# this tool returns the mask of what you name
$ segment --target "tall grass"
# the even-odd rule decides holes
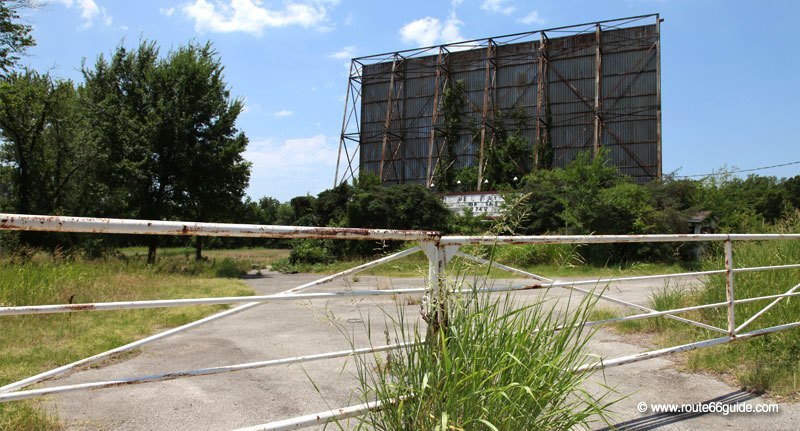
[[[697,352],[690,357],[689,366],[698,369],[703,369],[732,374],[743,388],[759,392],[768,391],[778,395],[797,394],[800,390],[800,331],[793,329],[723,346],[713,349]],[[795,240],[775,240],[777,241],[735,242],[733,246],[733,261],[736,267],[743,267],[790,264],[800,263],[800,244]],[[734,280],[735,297],[739,299],[783,293],[800,283],[800,269],[788,269],[741,273],[736,274]],[[743,330],[749,331],[792,322],[800,321],[800,298],[786,298]],[[709,278],[700,298],[703,303],[725,301],[725,280],[722,275]],[[737,304],[735,308],[736,324],[741,324],[767,305],[771,301],[759,301],[745,304]],[[773,228],[776,233],[800,233],[800,214],[785,220]],[[727,324],[726,308],[705,310],[704,316],[709,320],[723,327]],[[718,257],[707,262],[708,267],[720,267],[723,263],[722,258]]]
[[[689,369],[715,372],[733,377],[743,389],[758,392],[769,392],[774,395],[797,395],[800,390],[800,330],[794,329],[694,351],[688,355],[687,365]],[[771,241],[733,242],[733,260],[735,267],[769,266],[800,263],[800,246],[796,240],[775,240]],[[736,273],[734,279],[735,298],[740,299],[784,293],[800,282],[800,269],[785,269],[742,273]],[[693,291],[669,290],[658,292],[651,298],[651,307],[660,310],[710,303],[724,302],[726,298],[725,275],[708,276],[702,288]],[[675,345],[720,336],[718,334],[661,318],[661,322],[651,319],[625,322],[615,326],[624,332],[639,331],[655,333],[659,345]],[[763,328],[800,321],[800,299],[788,297],[745,328],[744,332]],[[727,308],[720,307],[680,314],[686,317],[723,328],[727,327]],[[735,305],[736,326],[742,324],[772,301],[760,301]],[[707,257],[702,266],[704,270],[724,268],[723,244],[714,244],[707,252]],[[774,233],[800,233],[800,214],[796,214],[771,228]]]
[[[511,295],[494,296],[477,294],[450,308],[448,327],[436,335],[437,339],[422,342],[419,327],[408,329],[403,325],[402,311],[394,326],[398,340],[418,342],[391,354],[377,365],[368,358],[358,360],[363,400],[382,400],[384,407],[365,416],[360,423],[360,428],[374,430],[560,430],[588,428],[595,422],[608,423],[608,407],[613,404],[608,391],[593,395],[583,386],[591,372],[578,373],[570,371],[589,359],[583,350],[593,331],[580,325],[587,320],[595,300],[585,299],[567,312],[549,302],[539,302],[532,305],[518,304]],[[539,330],[559,326],[567,327],[561,331]]]

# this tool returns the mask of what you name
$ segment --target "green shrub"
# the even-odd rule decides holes
[[[295,265],[300,263],[309,264],[323,264],[333,262],[333,257],[330,251],[326,246],[325,242],[316,240],[300,240],[295,242],[289,257],[289,263]]]
[[[293,265],[290,262],[289,258],[284,258],[274,261],[271,265],[271,270],[286,274],[287,273],[295,273],[297,272]]]

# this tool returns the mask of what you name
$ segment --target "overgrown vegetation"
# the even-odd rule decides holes
[[[517,429],[558,430],[587,428],[596,423],[608,423],[607,408],[615,402],[606,390],[593,395],[582,386],[592,372],[571,372],[577,367],[590,360],[583,351],[592,332],[581,325],[588,317],[594,302],[586,299],[566,313],[549,302],[530,305],[518,305],[508,296],[497,298],[476,294],[450,306],[448,326],[437,334],[438,339],[422,341],[419,328],[405,329],[402,313],[393,326],[397,340],[416,343],[394,352],[376,364],[369,358],[357,358],[364,400],[380,400],[385,406],[362,417],[360,427],[373,430],[508,430]],[[538,331],[557,326],[566,328],[559,331]]]
[[[88,260],[79,253],[44,253],[33,248],[18,246],[13,254],[0,255],[0,306],[141,300],[154,299],[249,295],[254,293],[240,281],[234,280],[250,270],[264,268],[277,259],[288,255],[288,250],[241,249],[210,251],[202,262],[195,260],[193,248],[164,249],[154,265],[146,264],[147,248],[124,248],[119,252]],[[206,306],[132,310],[105,312],[0,317],[0,380],[0,386],[119,346],[144,337],[163,329],[182,325],[223,309],[228,306]],[[0,403],[0,429],[9,431],[58,430],[62,426],[55,415],[46,411],[38,400]]]
[[[120,301],[155,299],[251,295],[252,291],[240,281],[225,277],[235,277],[250,269],[250,262],[239,259],[227,258],[197,262],[190,256],[163,257],[157,266],[147,265],[144,257],[110,257],[88,261],[78,257],[54,256],[35,253],[28,256],[4,256],[0,263],[0,305],[20,305]],[[108,350],[144,337],[165,328],[179,326],[220,310],[227,306],[208,306],[204,307],[182,307],[101,312],[0,317],[0,346],[0,386]],[[52,430],[60,427],[57,419],[44,411],[37,401],[0,403],[0,430]]]
[[[82,67],[83,82],[77,83],[27,69],[15,70],[0,77],[0,179],[0,210],[26,214],[60,214],[149,219],[186,219],[210,221],[233,221],[240,209],[249,178],[250,164],[242,158],[248,139],[234,125],[243,108],[242,100],[231,97],[222,74],[223,66],[211,44],[200,45],[193,42],[179,47],[162,57],[155,42],[143,40],[136,48],[130,50],[121,45],[107,58],[101,55],[94,64]],[[22,243],[49,247],[60,245],[65,237],[22,234]],[[150,263],[154,263],[158,236],[148,238]],[[202,240],[196,239],[197,259],[201,258]],[[0,10],[0,20],[6,21],[6,8],[4,4]],[[2,26],[0,35],[5,41],[7,26]],[[0,69],[5,70],[4,61],[0,61]]]
[[[688,354],[687,367],[692,370],[709,371],[730,376],[744,389],[756,392],[769,392],[774,395],[796,395],[800,389],[798,378],[800,374],[800,333],[796,330],[790,330],[695,351]],[[737,267],[749,267],[790,264],[800,262],[800,249],[794,241],[734,242],[734,262]],[[720,336],[715,333],[663,318],[624,322],[615,326],[622,332],[646,332],[655,336],[654,341],[660,346],[681,344]],[[659,311],[694,305],[722,302],[726,300],[724,275],[708,276],[702,289],[688,290],[675,286],[656,292],[651,299],[651,306]],[[736,273],[735,278],[735,296],[739,299],[783,293],[800,282],[800,269]],[[800,304],[793,298],[783,300],[744,329],[745,332],[797,321],[800,314]],[[720,307],[680,314],[683,316],[723,328],[727,327],[727,308]],[[761,301],[735,305],[736,325],[740,325],[772,301]],[[782,233],[797,233],[800,229],[800,213],[778,223],[770,231]],[[709,257],[703,264],[703,269],[720,269],[723,265],[721,246],[708,252]]]

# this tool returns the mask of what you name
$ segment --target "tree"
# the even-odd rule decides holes
[[[170,53],[165,59],[159,59],[159,51],[154,42],[142,41],[136,49],[129,51],[121,45],[108,61],[101,55],[92,69],[84,66],[85,90],[92,130],[91,138],[99,147],[98,174],[105,186],[105,212],[118,216],[160,220],[177,217],[187,217],[211,220],[218,219],[235,204],[239,205],[249,178],[249,165],[242,157],[248,139],[233,126],[242,108],[241,100],[232,100],[222,77],[222,66],[211,46],[190,44]],[[148,244],[148,262],[154,263],[159,238],[153,235]],[[197,241],[198,255],[202,243]]]
[[[201,221],[232,221],[233,209],[241,204],[250,177],[250,163],[245,161],[242,155],[248,143],[246,136],[235,128],[235,122],[244,107],[240,99],[231,100],[230,93],[222,77],[223,67],[210,43],[202,46],[191,43],[169,54],[165,60],[161,61],[155,71],[153,89],[158,101],[158,122],[155,141],[173,146],[174,160],[178,173],[176,185],[183,193],[176,196],[181,216],[189,219]],[[202,236],[195,238],[196,260],[202,259]]]
[[[800,175],[783,180],[782,187],[785,189],[788,202],[796,209],[800,209]]]
[[[35,45],[35,41],[31,35],[32,27],[18,22],[20,17],[18,12],[21,8],[34,6],[27,1],[14,1],[0,0],[0,76],[5,76],[13,67],[27,48]]]
[[[34,71],[25,70],[20,72],[13,72],[0,82],[0,162],[9,168],[12,179],[11,185],[15,211],[22,213],[49,214],[60,212],[80,213],[86,200],[81,198],[90,192],[86,186],[88,161],[93,150],[79,142],[82,117],[79,110],[79,96],[72,82],[52,79],[48,74],[40,74]]]

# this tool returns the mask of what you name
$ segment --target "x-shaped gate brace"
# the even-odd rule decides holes
[[[743,332],[747,327],[785,299],[800,295],[800,282],[781,294],[735,299],[734,278],[735,273],[800,268],[798,264],[735,268],[733,262],[733,241],[799,240],[800,234],[739,234],[535,236],[442,236],[438,232],[201,223],[0,214],[0,230],[198,236],[355,239],[366,240],[384,239],[418,242],[416,246],[273,295],[230,297],[0,307],[0,316],[6,316],[220,304],[242,304],[231,309],[1,387],[0,403],[48,395],[223,373],[388,351],[410,347],[408,342],[215,367],[88,383],[23,390],[29,386],[66,373],[78,367],[90,364],[216,320],[242,312],[267,302],[361,297],[412,294],[423,294],[433,306],[424,311],[426,320],[437,326],[446,321],[447,295],[564,288],[643,312],[638,314],[584,323],[590,326],[663,316],[724,335],[720,337],[642,353],[588,363],[568,372],[576,372],[622,365],[674,353],[745,339],[799,327],[800,322],[788,322],[780,325]],[[600,278],[591,280],[559,281],[460,251],[463,246],[523,244],[583,244],[661,242],[724,242],[725,269],[660,275]],[[726,301],[661,311],[608,295],[603,287],[611,283],[707,276],[724,274],[726,282]],[[419,252],[424,252],[430,262],[426,286],[417,288],[376,290],[351,290],[332,292],[305,292],[310,289]],[[537,283],[497,287],[447,289],[447,264],[455,257],[497,268],[535,281]],[[382,406],[379,401],[362,404],[257,426],[248,429],[271,430],[291,429],[359,415]],[[727,308],[727,327],[722,328],[676,315],[681,313],[720,307]],[[737,326],[735,316],[735,304],[771,300],[767,305]],[[563,328],[553,327],[539,330],[558,330]]]

